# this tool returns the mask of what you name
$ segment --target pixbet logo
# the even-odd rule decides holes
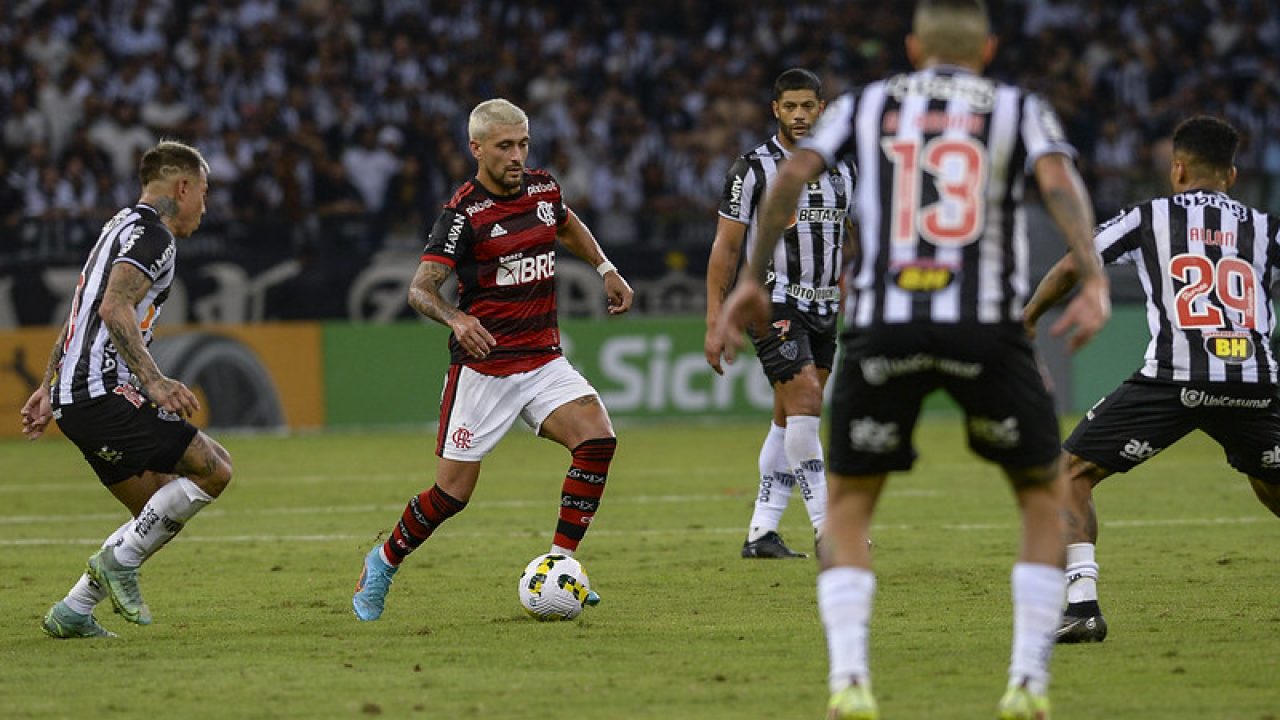
[[[495,204],[491,198],[487,198],[482,201],[477,202],[470,205],[465,208],[465,211],[468,217],[472,217],[476,214],[488,208],[492,207]]]

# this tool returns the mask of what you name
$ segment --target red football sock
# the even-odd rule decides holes
[[[598,508],[605,486],[609,466],[616,450],[617,438],[588,439],[572,450],[573,459],[562,488],[561,507],[553,544],[571,551],[576,550]]]
[[[383,547],[383,554],[394,565],[398,566],[404,558],[424,542],[441,523],[464,509],[467,503],[452,497],[440,489],[438,485],[433,485],[430,489],[412,498],[407,505],[399,521]]]

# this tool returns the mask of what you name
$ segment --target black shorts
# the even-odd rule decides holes
[[[1017,325],[890,325],[867,330],[847,330],[841,338],[845,352],[834,379],[827,467],[838,474],[869,475],[910,469],[917,455],[911,440],[924,398],[938,388],[947,391],[964,410],[969,448],[983,458],[1011,468],[1037,467],[1054,462],[1060,453],[1060,434],[1054,403],[1024,330]]]
[[[199,430],[177,415],[160,409],[139,392],[126,385],[112,393],[83,402],[57,407],[54,414],[60,429],[81,451],[104,485],[113,485],[148,470],[159,473],[171,473]]]
[[[1114,472],[1126,472],[1170,446],[1193,430],[1201,430],[1218,442],[1231,468],[1269,482],[1280,482],[1280,403],[1272,386],[1195,387],[1128,380],[1093,406],[1064,443],[1064,448],[1074,455]]]
[[[795,377],[807,364],[828,370],[832,369],[836,347],[836,315],[826,316],[800,312],[790,305],[774,303],[772,307],[772,323],[767,329],[767,333],[759,337],[752,337],[752,341],[764,372],[771,384],[785,383]]]

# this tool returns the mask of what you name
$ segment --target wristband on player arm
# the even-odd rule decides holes
[[[606,260],[596,266],[595,269],[602,278],[609,272],[616,272],[616,268],[612,262]]]

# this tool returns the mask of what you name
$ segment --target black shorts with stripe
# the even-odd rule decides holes
[[[132,387],[122,386],[114,392],[87,401],[56,407],[54,414],[60,430],[77,446],[104,485],[112,485],[144,472],[171,473],[199,430],[177,415],[161,409]]]
[[[841,337],[844,353],[834,381],[827,466],[834,472],[846,475],[869,475],[910,469],[918,455],[911,439],[926,396],[941,388],[963,408],[969,448],[983,458],[1010,468],[1038,467],[1054,462],[1060,453],[1060,436],[1055,406],[1029,340],[1020,325],[1009,323],[997,325],[967,324],[890,325],[845,331]]]
[[[1074,455],[1114,472],[1126,472],[1154,456],[1194,430],[1202,430],[1223,448],[1228,464],[1236,470],[1269,482],[1280,482],[1280,401],[1273,386],[1231,384],[1190,386],[1129,379],[1092,407],[1064,443],[1064,448]]]
[[[785,383],[795,377],[806,365],[813,365],[821,369],[830,370],[833,366],[836,347],[836,316],[804,313],[787,304],[775,303],[772,307],[772,321],[766,332],[758,337],[753,336],[752,341],[764,372],[771,384]]]

